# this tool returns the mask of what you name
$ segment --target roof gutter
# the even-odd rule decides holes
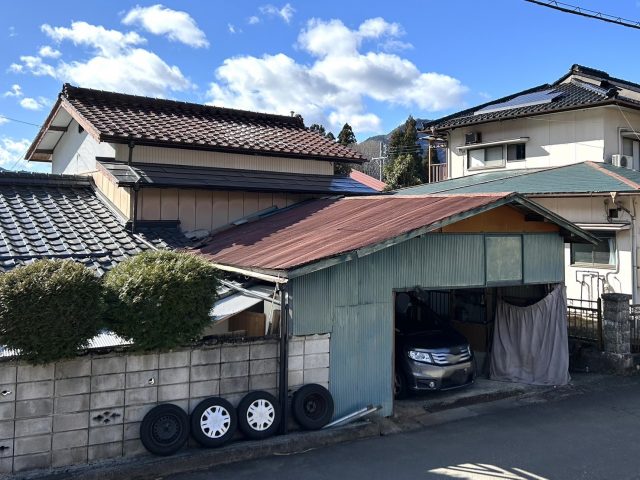
[[[264,271],[257,271],[250,269],[238,267],[212,262],[213,266],[221,270],[246,276],[252,278],[254,278],[278,284],[286,284],[289,278],[287,272],[272,270],[271,273],[263,273]]]

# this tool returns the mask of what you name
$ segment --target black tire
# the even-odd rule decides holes
[[[398,400],[406,399],[409,395],[409,391],[407,379],[405,374],[400,370],[396,369],[394,376],[394,398]]]
[[[237,410],[238,416],[238,425],[241,431],[248,437],[252,439],[262,439],[267,438],[275,434],[281,421],[281,408],[276,398],[267,392],[261,391],[255,391],[247,394],[240,403]]]
[[[185,445],[189,436],[189,422],[187,413],[178,406],[171,404],[160,404],[150,410],[143,418],[140,428],[140,435],[141,441],[146,449],[151,453],[156,455],[167,456],[176,452]]]
[[[218,397],[211,397],[202,401],[195,407],[191,413],[191,430],[193,438],[202,446],[208,448],[218,447],[225,444],[233,438],[237,427],[237,416],[235,408],[225,399]]]
[[[333,416],[334,410],[334,404],[333,399],[329,391],[320,385],[316,384],[307,384],[296,391],[293,396],[292,405],[293,416],[302,428],[309,430],[316,430],[321,428],[330,422]]]

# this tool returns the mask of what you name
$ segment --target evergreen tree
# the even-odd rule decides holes
[[[338,136],[337,142],[340,144],[348,147],[357,143],[356,138],[351,126],[347,123],[345,123]],[[334,174],[339,175],[348,175],[352,169],[351,165],[346,163],[336,162],[334,165]]]
[[[404,125],[400,127],[392,132],[388,148],[389,156],[389,161],[385,167],[385,175],[388,184],[393,186],[390,188],[397,188],[419,184],[427,180],[427,174],[424,168],[422,158],[422,149],[418,142],[417,127],[416,120],[410,115]]]
[[[393,190],[399,188],[417,185],[422,182],[418,174],[420,164],[416,162],[414,157],[409,154],[402,154],[396,158],[392,163],[388,164],[385,168],[386,181],[388,190]]]
[[[316,132],[323,136],[327,137],[326,131],[324,126],[316,123],[317,124],[313,124],[309,127],[309,131]]]

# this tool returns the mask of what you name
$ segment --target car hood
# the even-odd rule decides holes
[[[436,330],[412,333],[399,336],[398,338],[402,345],[407,349],[417,348],[420,349],[445,349],[455,347],[467,346],[469,343],[465,337],[454,329],[443,329],[441,330]]]

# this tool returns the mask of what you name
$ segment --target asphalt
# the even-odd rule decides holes
[[[591,381],[577,383],[573,388],[552,390],[529,396],[525,395],[484,404],[465,406],[431,414],[430,421],[421,422],[420,429],[410,433],[401,433],[316,449],[303,448],[296,452],[216,467],[198,472],[156,478],[165,480],[284,479],[349,479],[353,478],[382,479],[500,479],[505,480],[640,479],[640,377],[592,377]]]

